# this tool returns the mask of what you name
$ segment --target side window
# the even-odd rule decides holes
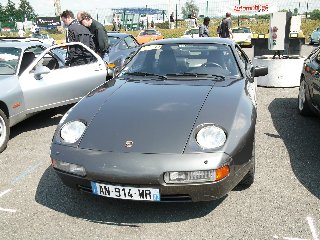
[[[36,46],[34,46],[30,47],[25,50],[27,52],[32,52],[36,55],[34,56],[37,56],[42,53],[45,49],[45,47],[40,45]]]
[[[320,65],[320,51],[318,51],[317,55],[316,53],[315,61]]]
[[[320,57],[319,59],[320,52],[320,48],[318,49],[315,50],[317,51],[312,51],[312,52],[309,57],[310,57],[311,60],[314,60],[318,62],[319,63]],[[319,60],[317,60],[318,58]]]
[[[125,41],[129,48],[134,48],[138,45],[134,39],[130,36],[128,37],[126,37],[124,41]]]
[[[125,41],[123,40],[121,41],[120,41],[119,45],[119,49],[123,50],[128,49],[128,47]]]
[[[236,47],[236,51],[241,61],[241,65],[242,64],[244,68],[247,68],[247,66],[249,62],[249,60],[246,54],[237,46]]]
[[[84,47],[80,45],[72,45],[67,47],[66,61],[65,64],[66,66],[71,67],[77,66],[84,65],[96,62],[98,61],[96,57],[88,50]]]

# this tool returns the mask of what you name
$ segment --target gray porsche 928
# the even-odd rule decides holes
[[[237,185],[249,186],[253,183],[255,170],[255,127],[257,114],[256,109],[256,84],[254,77],[266,75],[268,71],[266,67],[254,67],[242,49],[231,40],[215,38],[187,39],[180,38],[155,41],[142,46],[138,52],[117,76],[91,92],[64,115],[55,132],[51,148],[52,166],[64,183],[71,187],[101,196],[113,198],[150,201],[209,201],[223,197]]]

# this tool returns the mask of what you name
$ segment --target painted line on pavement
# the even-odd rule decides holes
[[[308,217],[306,218],[309,225],[310,230],[312,235],[312,239],[307,239],[291,237],[285,237],[281,238],[281,239],[288,240],[320,240],[318,235],[317,233],[317,229],[315,225],[314,220],[312,217]],[[273,238],[276,239],[280,239],[279,237],[280,236],[274,235]]]
[[[29,167],[19,175],[12,180],[11,183],[13,185],[21,181],[30,174],[34,172],[37,168],[44,164],[44,162],[40,162],[37,164]]]
[[[9,212],[14,213],[17,211],[14,209],[9,209],[1,208],[0,206],[0,211]],[[0,193],[0,198],[4,196],[4,195],[8,193],[13,189],[8,189]]]
[[[312,234],[313,240],[319,240],[319,239],[316,228],[314,222],[313,218],[309,217],[307,217],[307,220]]]

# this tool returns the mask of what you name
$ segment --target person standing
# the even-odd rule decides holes
[[[24,37],[25,33],[24,29],[19,29],[18,33],[19,37]]]
[[[122,26],[122,22],[119,15],[118,15],[117,20],[118,26],[118,30],[120,33]]]
[[[223,38],[233,38],[232,29],[231,13],[229,12],[226,13],[226,18],[223,19],[220,25],[220,37]]]
[[[109,57],[108,52],[109,54],[109,48],[107,32],[104,27],[101,23],[93,19],[89,13],[82,11],[77,14],[77,18],[80,23],[84,26],[87,27],[93,36],[93,40],[95,45],[96,52],[101,56],[104,61],[104,62],[108,63],[109,61]]]
[[[172,12],[170,16],[170,29],[174,29],[174,25],[175,21],[174,17],[174,13]]]
[[[80,24],[74,17],[74,16],[73,12],[69,10],[65,10],[60,16],[63,23],[67,28],[66,41],[67,43],[72,42],[80,42],[92,49],[95,50],[95,48],[92,35],[88,29]],[[86,51],[82,51],[84,50],[77,47],[68,46],[68,53],[67,62],[68,62],[70,66],[84,64],[90,62],[91,58],[92,57],[90,53]]]
[[[118,26],[116,14],[114,12],[112,22],[113,26],[112,31],[118,31]]]
[[[205,17],[203,23],[199,28],[199,37],[209,37],[209,29],[208,27],[210,22],[210,18],[209,17]]]

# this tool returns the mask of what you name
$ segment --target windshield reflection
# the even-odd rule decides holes
[[[134,75],[147,76],[153,75],[156,76],[181,76],[179,77],[188,76],[213,76],[234,77],[239,78],[241,75],[239,68],[229,46],[220,44],[196,44],[177,44],[155,45],[151,45],[143,46],[134,58],[128,64],[123,71],[121,75]]]

